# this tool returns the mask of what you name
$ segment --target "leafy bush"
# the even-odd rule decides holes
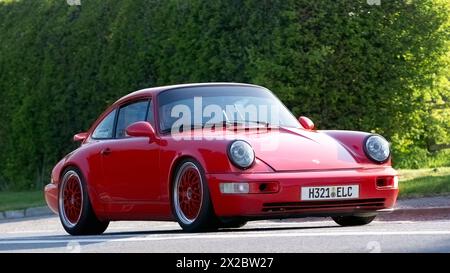
[[[261,84],[275,91],[293,112],[310,116],[321,129],[343,129],[373,131],[384,135],[393,142],[396,166],[420,167],[430,160],[438,164],[449,164],[446,152],[432,157],[427,150],[436,143],[449,143],[449,50],[450,8],[447,0],[381,1],[381,5],[368,5],[366,0],[355,1],[265,0],[207,0],[81,0],[82,6],[70,6],[60,0],[17,0],[0,2],[0,175],[4,188],[19,189],[39,188],[47,182],[51,168],[59,158],[75,147],[70,140],[74,133],[85,130],[106,106],[121,96],[139,88],[178,83],[214,81],[234,81]]]
[[[394,154],[393,158],[394,164],[397,168],[406,168],[410,169],[429,168],[435,168],[445,166],[450,166],[450,151],[446,150],[438,151],[440,152],[431,153],[425,149],[415,147],[407,152]]]

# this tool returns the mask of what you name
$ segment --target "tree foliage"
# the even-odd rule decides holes
[[[385,135],[393,144],[396,166],[419,167],[425,164],[450,164],[449,153],[439,153],[440,160],[433,159],[431,146],[450,142],[449,78],[450,4],[445,0],[381,1],[381,5],[369,5],[367,1],[303,0],[207,0],[81,0],[81,6],[69,6],[64,0],[17,0],[0,2],[0,188],[27,189],[42,186],[48,178],[50,170],[57,160],[75,147],[70,140],[74,133],[86,130],[105,107],[121,96],[139,88],[188,82],[231,81],[261,84],[273,90],[296,115],[301,114],[312,117],[320,129],[342,129],[372,131]]]

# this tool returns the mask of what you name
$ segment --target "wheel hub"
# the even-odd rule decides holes
[[[187,191],[187,198],[190,200],[192,197],[192,189],[189,187]]]

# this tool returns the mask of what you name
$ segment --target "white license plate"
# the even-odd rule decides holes
[[[301,187],[301,200],[331,200],[348,199],[352,199],[359,198],[359,185],[347,185],[343,186],[332,186],[310,187]]]

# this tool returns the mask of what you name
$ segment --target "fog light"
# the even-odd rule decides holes
[[[384,177],[380,177],[382,178],[378,178],[377,177],[376,182],[377,187],[386,187],[390,186],[389,183],[389,182],[388,178]]]
[[[220,189],[221,193],[228,194],[244,194],[249,193],[249,184],[247,183],[220,183]]]
[[[277,193],[279,190],[279,184],[276,182],[258,182],[254,185],[257,186],[257,189],[253,189],[252,185],[250,188],[250,192],[253,193]]]
[[[376,180],[376,186],[379,188],[398,188],[398,176],[390,176],[388,177],[378,177]]]

